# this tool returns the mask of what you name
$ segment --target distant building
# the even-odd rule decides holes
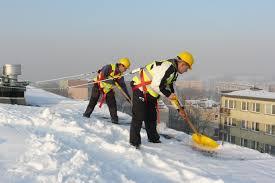
[[[203,82],[199,80],[194,80],[186,81],[182,80],[184,81],[178,81],[176,82],[176,86],[180,88],[181,89],[192,89],[200,91],[203,91]]]
[[[262,90],[254,89],[246,89],[222,94],[221,99],[221,122],[220,127],[221,137],[226,141],[242,146],[268,153],[275,154],[275,93],[270,92]]]
[[[216,84],[216,90],[219,94],[220,93],[224,91],[235,91],[248,89],[252,87],[253,87],[253,85],[248,83],[234,82],[219,82],[217,83]]]
[[[80,100],[87,100],[88,98],[88,81],[86,80],[65,80],[60,82],[60,88],[66,88],[67,96],[70,98]]]

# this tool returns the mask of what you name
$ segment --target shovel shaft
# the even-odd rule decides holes
[[[210,138],[204,135],[198,133],[197,129],[196,129],[186,113],[186,111],[182,108],[180,103],[178,99],[177,98],[171,101],[177,108],[181,110],[180,112],[179,110],[179,115],[185,120],[193,131],[195,133],[192,135],[192,139],[194,143],[195,147],[196,147],[202,150],[207,151],[215,151],[219,145],[217,142]]]
[[[193,132],[197,134],[198,132],[196,128],[195,128],[193,124],[190,120],[185,111],[183,112],[185,112],[185,116],[181,116],[188,124],[193,131]]]
[[[120,85],[116,82],[115,83],[115,84],[117,87],[121,92],[126,99],[131,105],[132,103],[132,102],[130,98],[128,96],[123,90]]]
[[[182,109],[184,111],[184,115],[180,115],[187,123],[193,131],[194,133],[198,133],[197,129],[196,129],[190,120],[186,112],[181,106],[179,101],[177,97],[175,99],[170,102],[175,105],[176,105],[178,109]]]

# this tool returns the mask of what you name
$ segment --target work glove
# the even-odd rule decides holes
[[[171,100],[177,100],[178,98],[176,94],[175,93],[171,93],[169,97],[167,97]]]

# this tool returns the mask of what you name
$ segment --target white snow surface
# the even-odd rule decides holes
[[[109,117],[108,107],[104,105],[102,109],[96,108],[90,119],[83,118],[82,114],[86,107],[87,102],[71,100],[34,88],[28,87],[26,97],[28,104],[33,106],[24,106],[4,104],[0,104],[0,182],[7,183],[11,182],[22,183],[42,182],[47,183],[65,182],[69,183],[104,182],[108,183],[115,182],[131,183],[136,182],[146,183],[151,182],[184,182],[213,183],[232,182],[236,183],[243,182],[254,182],[275,183],[275,158],[267,154],[262,154],[253,150],[229,144],[222,145],[214,157],[204,155],[191,147],[190,136],[185,133],[166,128],[161,128],[160,133],[172,135],[174,139],[166,139],[161,137],[162,144],[153,144],[148,142],[145,130],[141,130],[142,144],[140,151],[129,145],[129,125],[114,125],[101,117]],[[126,114],[118,112],[121,122],[131,122],[131,117]]]

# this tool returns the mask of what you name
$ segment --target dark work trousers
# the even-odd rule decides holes
[[[157,123],[157,115],[156,106],[157,98],[153,97],[149,94],[148,93],[146,94],[147,98],[147,102],[145,101],[143,92],[138,89],[133,92],[133,99],[132,116],[132,120],[130,130],[130,144],[135,146],[139,146],[141,144],[141,140],[140,131],[141,131],[142,123],[144,120],[148,139],[149,141],[154,142],[158,141],[160,137],[156,129]]]
[[[97,84],[94,84],[93,89],[92,87],[92,92],[90,100],[85,112],[83,115],[87,117],[90,117],[95,107],[96,106],[100,96],[102,93],[99,88]],[[106,94],[106,102],[109,109],[110,114],[112,122],[117,123],[118,121],[117,111],[117,107],[115,98],[114,91],[112,90]],[[103,98],[103,95],[102,96]]]

